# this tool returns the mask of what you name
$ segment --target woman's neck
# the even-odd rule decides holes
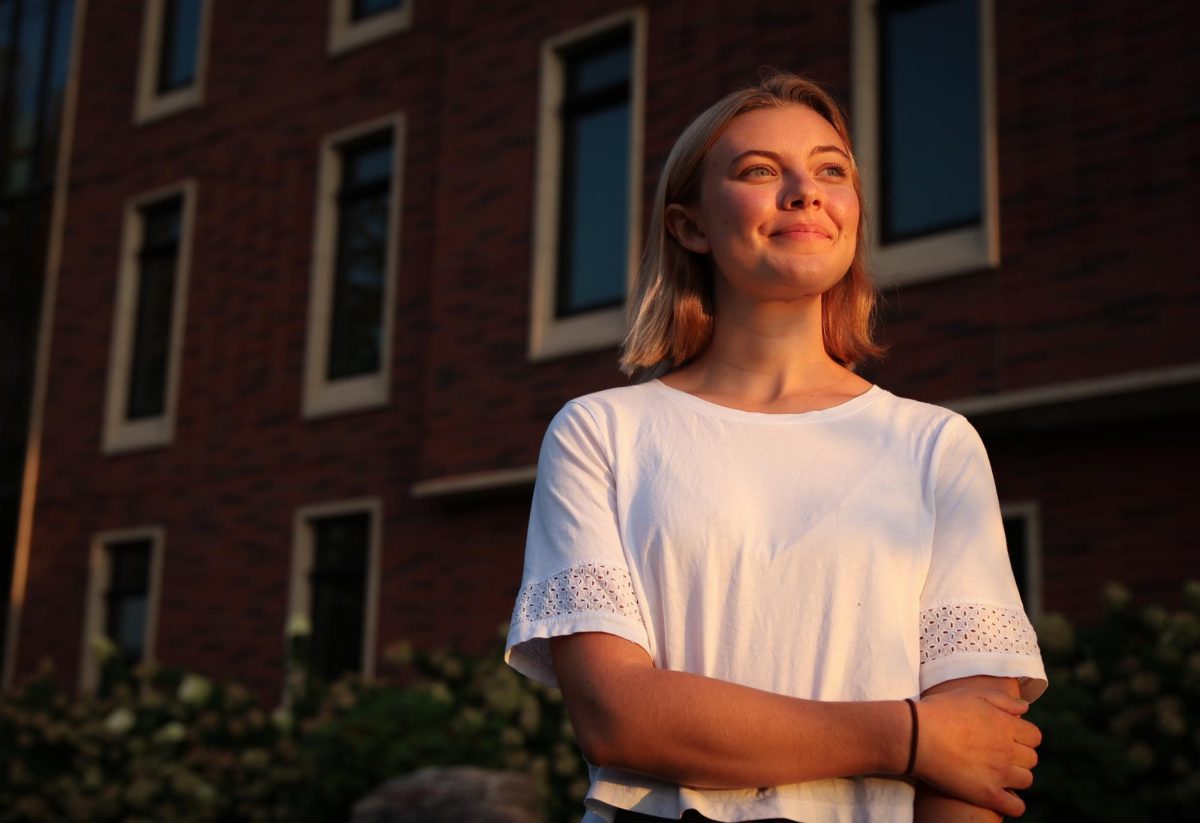
[[[693,361],[662,378],[667,385],[733,407],[765,411],[804,411],[833,406],[864,392],[870,384],[833,360],[825,350],[821,324],[821,297],[791,301],[759,301],[719,300],[721,310],[715,313],[712,339],[704,352]]]

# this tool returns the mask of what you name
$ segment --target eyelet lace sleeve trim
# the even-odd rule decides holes
[[[520,592],[513,611],[512,624],[529,624],[540,620],[585,612],[606,612],[641,621],[640,613],[629,573],[625,569],[599,564],[589,563],[570,568],[542,581],[525,586]]]
[[[926,663],[952,654],[967,652],[1006,653],[1034,656],[1040,656],[1036,635],[1032,626],[1023,611],[1013,608],[971,604],[952,604],[921,611],[920,619],[920,663]]]

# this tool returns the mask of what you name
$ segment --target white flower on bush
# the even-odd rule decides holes
[[[428,694],[434,701],[445,704],[449,704],[453,703],[454,699],[452,692],[446,684],[441,682],[434,682],[428,689]]]
[[[286,732],[292,728],[294,721],[291,711],[285,706],[280,706],[272,711],[271,716],[272,723],[280,730]]]
[[[1053,651],[1069,651],[1074,642],[1074,629],[1067,619],[1060,614],[1052,613],[1046,615],[1037,623],[1036,632],[1039,644],[1045,649]]]
[[[176,697],[183,703],[198,706],[205,704],[211,694],[212,688],[210,681],[199,675],[187,674],[181,682]]]
[[[1113,608],[1121,608],[1125,606],[1130,602],[1131,596],[1130,592],[1124,585],[1114,582],[1110,582],[1104,587],[1103,594],[1103,598],[1106,604]]]
[[[136,719],[132,711],[124,706],[121,706],[113,710],[106,718],[104,722],[104,727],[107,732],[114,735],[123,735],[135,726]]]
[[[90,648],[97,661],[101,663],[118,653],[118,649],[114,642],[107,636],[103,634],[93,634],[89,641]]]
[[[385,660],[389,665],[398,666],[407,666],[412,662],[413,656],[413,649],[411,643],[406,640],[395,642],[386,648],[383,655]]]
[[[288,622],[286,629],[286,633],[289,637],[306,636],[311,635],[312,631],[311,621],[308,616],[302,613],[297,613],[292,615]]]
[[[244,751],[240,757],[240,761],[243,766],[249,769],[260,770],[266,768],[270,763],[270,754],[265,750],[261,748],[251,748]]]
[[[1160,699],[1156,705],[1156,718],[1159,729],[1165,734],[1172,737],[1178,737],[1184,735],[1188,729],[1184,714],[1182,701],[1178,697],[1168,696]]]
[[[171,721],[159,728],[155,734],[154,738],[157,742],[168,745],[180,742],[186,737],[186,730],[184,726],[177,721]]]

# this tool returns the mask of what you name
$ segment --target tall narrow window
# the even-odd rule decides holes
[[[203,94],[209,24],[213,3],[209,0],[146,0],[135,110],[135,121],[142,123],[170,115],[200,104]]]
[[[555,313],[560,317],[623,303],[628,277],[628,238],[630,134],[631,28],[627,26],[564,53],[565,91],[561,109],[563,143],[562,200]]]
[[[317,219],[314,242],[303,402],[304,415],[312,417],[381,406],[389,401],[389,368],[392,324],[390,307],[394,302],[399,254],[400,174],[403,145],[403,119],[390,117],[326,137],[320,153]]]
[[[341,147],[341,186],[338,196],[338,244],[334,282],[332,325],[330,332],[327,377],[332,380],[377,372],[381,364],[384,286],[387,262],[390,192],[392,181],[392,134],[390,130]]]
[[[70,35],[74,5],[71,0],[0,0],[0,216],[6,217],[17,204],[16,198],[33,194],[52,180],[55,170],[56,155],[54,151],[70,53]],[[0,223],[0,231],[10,226]]]
[[[886,243],[977,223],[982,213],[981,99],[978,4],[975,0],[886,0],[879,4],[882,162],[882,241]]]
[[[530,355],[537,360],[618,343],[624,333],[623,306],[636,257],[641,157],[645,23],[642,11],[606,18],[549,40],[543,46],[538,162],[534,223]]]
[[[98,638],[103,637],[115,647],[115,655],[129,667],[154,660],[163,562],[164,532],[161,527],[149,526],[96,534],[92,539],[89,557],[89,570],[83,634],[80,640],[80,688],[86,691],[92,691],[99,683],[100,661],[96,654]]]
[[[158,73],[158,92],[164,93],[188,86],[195,82],[198,64],[200,37],[204,0],[164,0],[164,10]]]
[[[312,600],[312,663],[314,672],[331,680],[343,673],[360,670],[364,625],[367,560],[369,541],[369,516],[366,512],[316,519],[311,525],[315,547],[315,561],[310,577]]]
[[[148,538],[112,543],[107,546],[110,573],[108,586],[105,592],[105,633],[115,644],[122,660],[131,667],[143,659],[145,652],[145,638],[147,622],[151,555],[152,545]]]
[[[854,113],[855,141],[872,223],[873,261],[884,282],[903,283],[968,272],[998,264],[998,202],[995,161],[994,71],[991,0],[855,0],[854,75]]]
[[[289,604],[285,625],[298,616],[306,617],[311,626],[311,669],[320,677],[332,680],[347,672],[357,672],[367,676],[373,675],[379,581],[378,576],[381,535],[381,507],[378,499],[371,498],[304,507],[296,512]]]
[[[380,40],[408,29],[411,25],[413,0],[330,0],[330,21],[328,47],[330,54],[340,54]]]
[[[103,447],[106,453],[167,444],[173,439],[176,399],[178,391],[191,243],[190,228],[194,211],[195,187],[191,181],[130,200],[126,209],[121,261],[118,273],[111,348]]]
[[[175,196],[165,201],[148,205],[141,210],[143,240],[138,255],[138,280],[135,315],[134,342],[132,352],[126,418],[132,420],[160,416],[165,409],[175,287],[179,248],[182,198]]]

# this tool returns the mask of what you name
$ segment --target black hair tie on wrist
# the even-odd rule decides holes
[[[909,755],[907,765],[902,775],[905,776],[911,775],[914,767],[916,758],[919,732],[918,717],[915,701],[910,698],[905,698],[905,702],[909,705],[912,724],[912,731]]]

